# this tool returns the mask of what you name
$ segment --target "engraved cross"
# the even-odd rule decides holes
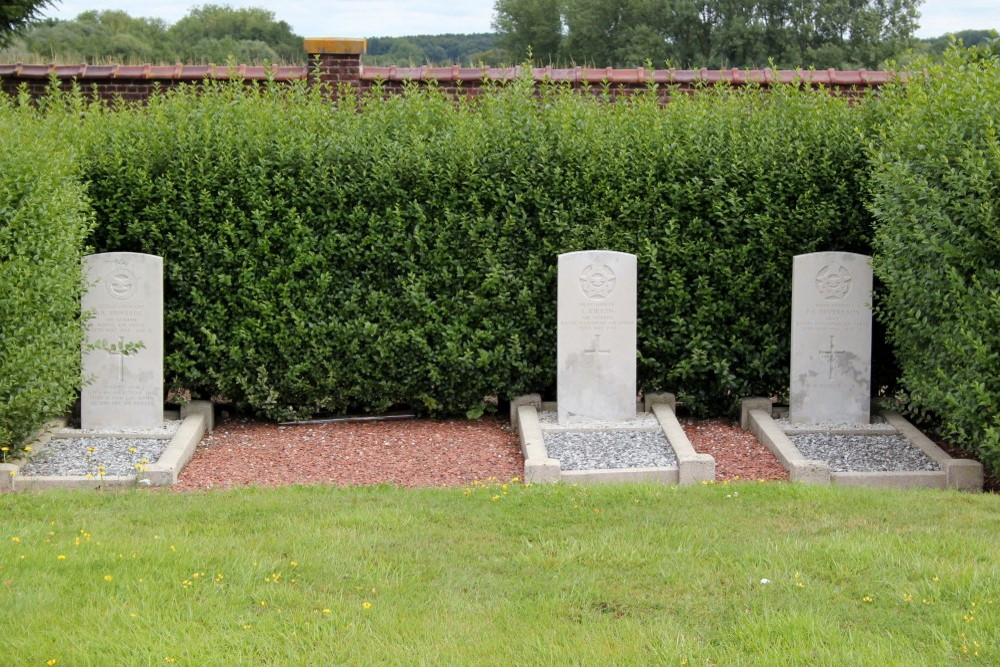
[[[124,361],[125,357],[124,350],[124,338],[120,336],[118,349],[115,351],[107,350],[110,355],[119,357],[120,371],[120,382],[124,384]]]
[[[831,381],[833,380],[834,371],[835,355],[845,355],[847,351],[835,349],[834,336],[830,335],[829,349],[821,349],[818,354],[825,356],[829,356],[829,375],[828,380]]]
[[[604,354],[610,356],[610,348],[606,349],[600,349],[599,334],[594,337],[592,349],[584,349],[584,355],[593,355],[596,363],[597,377],[599,380],[601,376],[600,369],[600,355]]]

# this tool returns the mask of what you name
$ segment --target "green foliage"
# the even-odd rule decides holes
[[[1000,495],[917,490],[890,490],[792,484],[725,484],[673,488],[658,484],[518,484],[501,482],[448,489],[300,486],[177,493],[48,491],[38,495],[0,493],[4,613],[18,620],[3,631],[5,652],[19,665],[226,665],[573,665],[958,665],[980,667],[1000,664],[1000,559],[995,558]]]
[[[16,448],[48,419],[66,412],[80,383],[80,353],[82,338],[79,310],[81,287],[80,263],[84,239],[89,223],[84,193],[65,142],[76,133],[71,113],[54,113],[44,118],[28,107],[15,108],[7,97],[0,96],[0,195],[0,445]]]
[[[50,0],[5,0],[0,6],[0,46],[5,46],[15,33],[26,27],[38,14],[41,9],[52,4]]]
[[[432,89],[382,99],[379,93],[333,105],[305,87],[242,90],[241,84],[211,86],[201,95],[185,89],[154,99],[149,106],[99,116],[82,162],[100,223],[93,240],[98,249],[140,251],[165,256],[167,369],[169,383],[202,396],[223,395],[274,418],[406,403],[425,413],[467,413],[489,395],[508,396],[552,387],[555,376],[555,270],[558,253],[602,247],[639,255],[639,377],[644,388],[674,390],[698,412],[726,412],[741,395],[782,393],[787,385],[791,256],[831,248],[866,251],[869,221],[859,200],[865,156],[857,139],[861,115],[840,98],[794,88],[704,91],[661,107],[655,93],[615,104],[550,85],[537,99],[533,80],[526,80],[459,103]]]
[[[500,55],[496,45],[497,35],[492,33],[421,35],[403,37],[376,37],[367,39],[367,49],[364,59],[365,64],[377,66],[382,65],[448,65],[452,64],[477,66],[483,64],[494,66],[500,64]]]
[[[46,19],[28,27],[10,52],[15,58],[40,59],[47,61],[123,62],[130,63],[225,63],[231,58],[240,63],[305,63],[306,55],[302,48],[302,38],[294,34],[286,22],[277,20],[272,12],[258,8],[233,8],[226,6],[206,5],[192,8],[187,15],[171,26],[159,18],[131,17],[127,12],[111,10],[82,12],[73,20]]]
[[[494,25],[507,56],[516,61],[525,57],[529,46],[540,59],[603,66],[640,66],[648,60],[680,67],[741,68],[766,66],[771,62],[781,67],[873,68],[911,45],[920,0],[859,0],[848,3],[831,0],[759,0],[755,2],[736,2],[729,0],[496,0]]]
[[[301,37],[293,33],[288,23],[276,20],[273,12],[260,8],[236,8],[211,4],[192,8],[188,14],[168,29],[168,37],[173,44],[180,62],[207,62],[224,63],[231,55],[239,62],[253,61],[258,62],[301,62],[305,60]]]
[[[875,241],[875,272],[887,288],[880,314],[887,324],[912,412],[933,416],[956,443],[976,452],[995,471],[1000,470],[1000,309],[1000,138],[1000,60],[955,49],[947,54],[943,65],[927,66],[926,75],[913,77],[907,85],[890,89],[880,109],[882,132],[874,145],[873,212],[880,222]]]

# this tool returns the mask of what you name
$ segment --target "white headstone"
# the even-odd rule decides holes
[[[84,386],[82,390],[81,426],[86,429],[101,428],[143,428],[161,426],[163,421],[163,262],[161,257],[137,253],[117,252],[84,256],[83,265],[88,287],[82,299],[82,309],[93,314],[88,322],[83,358]]]
[[[579,251],[560,255],[558,259],[557,398],[559,424],[569,424],[574,416],[611,420],[634,418],[636,401],[636,327],[637,261],[635,255],[610,251]]]
[[[873,276],[870,256],[841,252],[821,252],[795,256],[793,261],[790,396],[790,421],[797,423],[835,422],[870,423],[872,313],[871,308]]]

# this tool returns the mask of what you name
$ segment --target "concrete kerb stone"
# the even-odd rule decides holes
[[[741,402],[741,424],[752,431],[759,441],[769,449],[789,472],[791,480],[810,483],[889,488],[952,488],[965,491],[981,492],[984,481],[983,466],[977,461],[953,458],[896,412],[884,411],[880,413],[887,423],[941,466],[941,471],[914,471],[832,472],[826,462],[807,460],[772,418],[769,399],[749,398]],[[863,429],[844,429],[844,433],[864,433]]]
[[[513,398],[510,403],[510,413],[509,417],[512,429],[515,434],[519,434],[519,429],[518,408],[522,406],[530,406],[535,408],[536,412],[542,409],[542,400],[540,394],[530,394]]]
[[[945,474],[945,484],[947,488],[952,488],[964,491],[981,492],[984,484],[984,470],[982,464],[973,460],[953,458],[898,413],[890,411],[882,411],[882,417],[892,426],[937,463]]]
[[[0,490],[27,491],[39,491],[56,488],[71,489],[93,489],[122,488],[140,486],[168,486],[175,483],[180,472],[193,454],[197,445],[206,432],[204,415],[197,414],[184,419],[157,462],[148,466],[140,476],[107,476],[100,478],[88,478],[84,476],[20,476],[19,471],[26,461],[18,461],[11,464],[0,465],[3,477],[0,481]],[[62,433],[52,433],[51,429],[32,443],[33,450],[39,448],[51,438],[72,437]],[[113,437],[122,437],[120,432]],[[143,437],[151,437],[144,433]]]
[[[168,486],[175,483],[180,472],[192,456],[198,444],[206,432],[206,420],[204,414],[194,414],[183,419],[181,425],[169,444],[157,462],[147,467],[145,471],[139,476],[138,483],[154,486]]]
[[[660,393],[649,393],[643,395],[643,410],[646,412],[653,412],[653,406],[658,405],[668,405],[671,411],[676,412],[676,396],[672,393],[658,392]]]
[[[48,422],[40,429],[33,434],[29,440],[30,446],[36,450],[42,448],[54,437],[56,432],[66,426],[66,419],[56,419]],[[25,461],[16,459],[6,463],[0,464],[0,491],[13,491],[15,487],[15,479]]]
[[[773,402],[768,398],[762,397],[749,397],[741,400],[740,408],[741,414],[740,424],[743,429],[750,429],[750,411],[755,410],[762,410],[772,415]]]
[[[525,483],[549,483],[559,481],[561,469],[559,461],[548,457],[538,417],[536,406],[531,404],[522,404],[517,408],[516,419],[519,424],[518,429],[522,452],[525,460]]]
[[[180,418],[185,420],[188,416],[201,415],[205,418],[205,423],[206,433],[211,434],[214,430],[214,405],[211,401],[203,400],[193,400],[180,405]]]
[[[789,473],[791,481],[819,484],[831,484],[831,473],[829,465],[824,461],[806,459],[788,437],[778,426],[771,416],[770,400],[763,399],[767,401],[767,408],[754,407],[757,403],[750,403],[746,410],[741,407],[741,413],[745,413],[744,417],[746,425],[762,444],[770,450]],[[758,401],[762,399],[744,399]]]
[[[637,407],[649,406],[656,417],[658,425],[673,448],[678,460],[678,466],[660,467],[562,471],[559,460],[548,457],[537,410],[555,411],[557,405],[552,402],[542,402],[537,394],[512,399],[512,423],[519,434],[522,452],[525,458],[525,481],[532,483],[548,483],[561,481],[575,483],[656,482],[667,484],[696,484],[702,481],[715,480],[715,462],[713,457],[696,453],[674,413],[675,398],[673,394],[660,393],[646,396],[642,405]]]
[[[677,483],[682,486],[697,484],[703,481],[715,481],[715,460],[711,455],[697,453],[685,433],[670,402],[651,404],[652,410],[666,437],[674,451],[678,462],[678,476]]]

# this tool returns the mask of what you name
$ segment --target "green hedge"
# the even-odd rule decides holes
[[[203,396],[224,396],[274,419],[350,409],[380,410],[401,402],[431,414],[474,412],[485,396],[554,389],[556,257],[563,252],[597,247],[634,253],[639,257],[639,379],[645,389],[674,391],[698,413],[727,413],[742,395],[785,393],[788,379],[791,256],[826,249],[868,252],[871,221],[861,201],[867,165],[860,134],[865,115],[824,91],[707,90],[659,105],[654,94],[615,104],[551,86],[537,99],[531,81],[524,81],[459,104],[433,90],[331,103],[307,88],[243,90],[242,85],[212,85],[202,94],[174,90],[143,107],[95,117],[82,163],[99,222],[93,241],[100,251],[133,250],[165,256],[168,382]]]
[[[1000,471],[1000,216],[1000,63],[995,58],[976,62],[976,56],[953,49],[944,65],[928,67],[926,75],[913,77],[908,84],[887,91],[887,99],[880,110],[883,131],[875,148],[872,210],[880,222],[875,241],[875,271],[886,287],[880,314],[888,326],[910,411],[944,425],[944,434],[979,455],[995,471]]]
[[[48,118],[0,94],[0,212],[0,445],[13,451],[50,418],[66,413],[80,384],[80,354],[82,335],[79,313],[82,282],[80,268],[83,244],[90,221],[83,188],[76,173],[70,146],[75,129],[70,113],[57,113]]]

